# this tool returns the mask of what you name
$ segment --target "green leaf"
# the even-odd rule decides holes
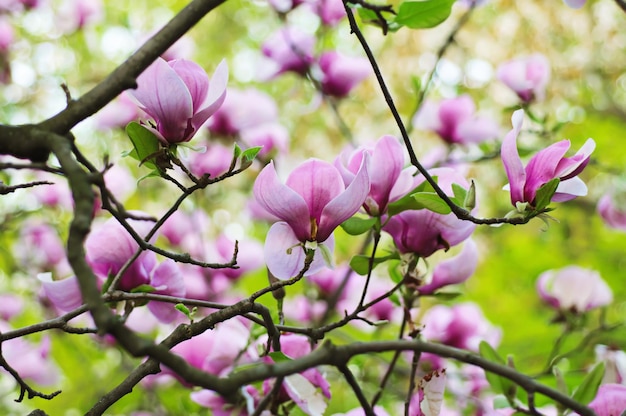
[[[269,352],[268,356],[273,359],[275,363],[286,361],[292,361],[292,359],[284,354],[285,353],[278,351],[274,351],[276,352]]]
[[[255,159],[259,152],[262,148],[262,146],[255,146],[257,147],[252,147],[247,149],[241,153],[241,158],[244,163],[248,163],[253,161]]]
[[[234,144],[233,157],[234,159],[238,159],[242,152],[242,151],[240,147],[237,143]]]
[[[451,213],[451,209],[446,202],[441,199],[436,193],[426,192],[420,192],[413,195],[413,197],[415,200],[421,207],[437,213],[445,215]]]
[[[144,164],[151,169],[157,169],[156,164],[148,158],[158,152],[160,147],[158,138],[150,130],[136,122],[131,122],[126,127],[126,132],[134,146],[134,150],[127,154]]]
[[[353,236],[360,235],[370,230],[375,225],[378,220],[377,218],[366,218],[352,217],[342,223],[341,226],[346,233]]]
[[[432,28],[445,21],[451,13],[452,6],[456,0],[427,0],[423,1],[406,1],[400,4],[394,23],[414,29]]]
[[[407,210],[417,210],[425,208],[413,198],[414,194],[422,192],[435,192],[433,187],[426,181],[424,181],[410,192],[406,195],[400,199],[388,205],[387,212],[390,216],[394,215]],[[437,182],[437,178],[436,176],[432,178]]]
[[[455,183],[453,183],[451,187],[452,187],[454,198],[454,200],[459,201],[461,205],[465,200],[467,196],[468,192],[467,190],[460,185]]]
[[[590,371],[580,384],[574,391],[571,398],[582,404],[586,405],[592,401],[596,395],[605,371],[605,366],[603,362],[600,362]]]
[[[475,184],[474,180],[471,180],[471,184],[469,189],[467,192],[462,204],[463,208],[464,208],[469,211],[473,210],[476,206],[476,191]],[[454,188],[454,183],[453,186]]]
[[[357,13],[363,22],[369,22],[378,21],[378,17],[374,11],[373,10],[364,8],[359,5],[356,5]]]
[[[156,289],[152,286],[147,284],[143,284],[136,287],[131,290],[131,293],[151,293],[155,291]]]
[[[555,178],[550,181],[539,188],[536,193],[535,202],[535,210],[540,211],[546,208],[550,202],[560,182],[559,178]]]
[[[357,274],[362,275],[367,275],[369,268],[370,256],[362,255],[357,255],[352,258],[350,262],[350,266]],[[373,268],[382,263],[389,260],[394,260],[398,259],[398,254],[391,254],[391,255],[383,257],[374,258],[373,264]]]
[[[185,315],[187,316],[187,318],[191,320],[191,312],[184,304],[180,303],[179,303],[175,305],[175,309],[181,312]]]
[[[485,371],[486,378],[496,394],[502,394],[506,397],[510,404],[514,404],[517,386],[510,380],[492,373]],[[505,362],[493,348],[491,345],[484,341],[481,341],[479,348],[479,352],[482,357],[497,364],[505,365]]]

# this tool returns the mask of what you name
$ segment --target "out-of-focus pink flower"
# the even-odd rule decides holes
[[[61,182],[56,175],[41,172],[36,175],[36,180],[51,182],[53,184],[38,186],[32,189],[32,192],[40,203],[49,207],[55,207],[70,210],[73,206],[73,198],[70,189],[65,181]]]
[[[96,23],[102,20],[103,16],[103,4],[101,0],[65,0],[59,8],[58,21],[59,25],[65,33],[71,33],[81,29],[88,25]]]
[[[75,276],[73,276],[59,280],[52,280],[52,273],[40,273],[37,277],[42,284],[44,293],[50,302],[59,310],[63,312],[70,311],[80,306],[83,302],[78,281]]]
[[[205,332],[175,346],[171,351],[183,358],[192,366],[215,375],[219,375],[239,364],[245,364],[256,360],[258,356],[253,348],[249,348],[250,329],[239,319],[231,319],[217,325],[214,330]],[[166,368],[166,373],[174,375],[171,370]]]
[[[107,105],[95,115],[96,125],[99,129],[104,130],[115,128],[123,128],[130,122],[142,116],[135,102],[124,91],[118,98]]]
[[[415,115],[413,122],[417,128],[434,131],[446,142],[450,144],[462,144],[479,143],[494,139],[499,136],[499,127],[495,121],[488,117],[475,115],[476,109],[473,99],[468,95],[462,95],[455,98],[445,99],[437,103],[426,101]]]
[[[545,272],[540,275],[537,283],[537,289],[540,296],[544,301],[553,307],[562,310],[570,310],[576,313],[582,313],[594,308],[605,306],[611,303],[613,299],[612,291],[606,283],[601,277],[598,272],[576,266],[568,266],[558,270],[550,270]]]
[[[315,37],[309,34],[305,33],[294,27],[283,27],[269,37],[263,45],[262,50],[263,54],[269,58],[274,62],[275,66],[274,76],[290,71],[303,75],[307,72],[314,60],[313,53],[315,42]]]
[[[12,26],[7,18],[1,16],[0,21],[0,54],[6,54],[8,51],[14,40],[14,31]]]
[[[3,357],[18,373],[24,380],[31,380],[43,386],[47,386],[52,385],[58,382],[60,374],[58,369],[49,356],[50,348],[50,341],[48,337],[44,337],[37,346],[21,338],[15,338],[2,342],[2,353]],[[11,328],[5,323],[0,321],[0,332],[8,332]],[[0,371],[4,372],[6,370],[2,369]]]
[[[214,178],[227,172],[232,162],[233,156],[233,146],[226,146],[218,142],[206,142],[206,149],[202,152],[194,152],[190,154],[188,168],[193,174],[199,177],[207,174]]]
[[[395,137],[387,135],[380,138],[373,147],[360,147],[349,155],[345,152],[336,159],[334,164],[341,174],[346,186],[352,182],[362,163],[365,154],[369,154],[370,166],[368,170],[371,187],[363,206],[370,215],[377,216],[384,214],[389,203],[398,200],[417,185],[412,176],[413,168],[403,171],[404,163],[404,148]]]
[[[475,229],[476,225],[468,221],[459,220],[453,213],[444,215],[423,209],[421,210],[407,210],[391,217],[383,229],[391,235],[398,250],[402,253],[411,253],[423,257],[428,257],[438,250],[446,250],[453,246],[458,244],[467,239]],[[429,171],[430,175],[438,177],[438,184],[447,195],[453,195],[452,184],[455,183],[469,190],[469,185],[464,177],[451,168],[436,168]],[[424,181],[423,177],[418,184]]]
[[[85,242],[87,260],[97,277],[103,282],[111,275],[117,274],[128,260],[134,255],[139,246],[122,225],[114,218],[112,218],[90,233]],[[181,297],[185,295],[185,287],[183,278],[177,265],[172,260],[168,259],[157,265],[156,255],[150,251],[143,251],[122,276],[119,283],[119,289],[129,291],[141,285],[151,285],[155,290],[151,293]],[[148,308],[161,322],[170,322],[176,317],[178,313],[171,304],[153,301],[148,303]],[[148,221],[128,220],[130,224],[140,237],[144,237],[152,227],[152,223]]]
[[[330,0],[312,0],[310,3],[314,11],[320,18],[324,25],[334,27],[343,19],[347,16],[345,10],[344,6],[342,1]]]
[[[540,54],[534,54],[524,58],[518,58],[504,63],[499,66],[497,72],[497,78],[516,93],[523,102],[540,101],[544,99],[545,94],[545,90],[550,78],[550,64],[546,57]]]
[[[353,88],[369,76],[372,72],[371,66],[366,58],[358,57],[352,57],[346,56],[334,51],[329,51],[322,53],[319,59],[319,66],[322,72],[321,83],[321,89],[323,94],[341,98],[347,96]],[[339,4],[343,11],[343,3],[332,0],[332,2]]]
[[[485,341],[494,346],[498,346],[501,336],[501,331],[486,320],[481,310],[476,304],[467,302],[458,304],[451,307],[440,305],[436,305],[427,311],[422,320],[424,327],[422,333],[425,339],[431,341],[437,341],[453,347],[474,351],[478,351],[478,347],[481,341]]]
[[[544,185],[555,178],[560,180],[558,187],[552,198],[552,202],[561,202],[573,199],[578,196],[584,196],[587,192],[587,188],[583,181],[577,177],[589,162],[591,153],[595,150],[595,143],[592,139],[588,139],[579,151],[571,158],[563,157],[571,145],[569,140],[563,140],[553,144],[535,154],[524,168],[517,149],[517,137],[521,129],[524,114],[524,110],[516,110],[512,117],[513,128],[506,136],[503,142],[501,150],[502,161],[509,181],[511,205],[518,207],[518,203],[527,203],[534,205],[537,191]]]
[[[612,228],[626,232],[626,192],[624,191],[620,192],[616,190],[611,190],[603,195],[600,199],[597,206],[597,211],[605,223],[607,225]]]
[[[572,8],[577,9],[581,8],[586,4],[586,0],[563,0],[565,4]]]
[[[19,314],[23,310],[24,304],[23,300],[19,297],[15,295],[9,294],[0,294],[0,319],[7,321],[11,320],[15,316]]]
[[[129,92],[139,102],[141,109],[154,119],[157,127],[153,131],[164,144],[172,144],[189,141],[210,116],[214,114],[224,101],[226,94],[226,86],[228,79],[228,68],[224,60],[219,64],[211,80],[200,66],[193,62],[185,60],[176,60],[168,62],[161,58],[158,59],[140,75],[137,80],[138,88]]]
[[[263,169],[256,179],[253,190],[256,200],[269,212],[282,220],[271,227],[267,235],[265,245],[265,258],[267,266],[274,276],[280,279],[286,279],[294,276],[303,268],[306,249],[316,249],[323,244],[327,247],[318,249],[307,275],[313,274],[325,266],[326,262],[320,252],[326,249],[331,253],[334,246],[333,232],[336,227],[356,213],[366,198],[370,188],[367,165],[369,159],[365,157],[358,172],[350,185],[346,188],[339,171],[332,164],[316,159],[309,159],[296,168],[289,176],[285,184],[280,183],[272,161]]]
[[[250,413],[247,412],[248,404],[251,409],[254,409],[260,400],[259,394],[253,386],[245,386],[241,391],[247,402],[237,404],[229,402],[221,396],[215,392],[210,390],[201,390],[192,392],[190,396],[194,402],[206,408],[210,409],[213,416],[246,416]],[[261,414],[265,416],[265,412]]]
[[[602,381],[603,384],[609,383],[626,384],[626,353],[625,351],[612,348],[605,345],[597,344],[594,349],[597,361],[602,361],[605,365],[605,372]]]
[[[64,245],[55,229],[46,223],[40,222],[26,222],[20,231],[20,238],[15,244],[13,250],[17,258],[24,264],[35,268],[40,271],[46,271],[53,268],[66,259]]]
[[[597,416],[617,416],[622,415],[625,410],[626,412],[626,385],[620,384],[602,384],[599,388],[595,398],[593,400],[588,406],[590,408],[595,412]]]
[[[419,287],[418,290],[423,295],[432,294],[437,290],[445,286],[462,283],[472,276],[478,264],[478,250],[475,242],[471,239],[467,239],[464,244],[462,251],[456,256],[437,264],[434,270],[432,279],[429,283]]]
[[[208,128],[212,133],[224,135],[232,135],[241,133],[242,130],[263,124],[275,122],[278,117],[278,109],[276,103],[272,97],[262,91],[252,88],[241,90],[233,88],[228,88],[227,92],[227,96],[223,104],[215,113],[208,123]]]
[[[213,133],[227,136],[236,135],[249,147],[259,146],[263,147],[259,154],[265,157],[275,149],[279,152],[286,152],[289,135],[286,128],[278,123],[278,109],[274,100],[268,94],[252,88],[244,90],[228,89],[227,97],[220,109],[213,115],[208,124],[209,130]]]

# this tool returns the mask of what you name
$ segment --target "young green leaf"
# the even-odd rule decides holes
[[[550,202],[560,182],[559,178],[555,178],[550,181],[539,188],[536,193],[535,202],[535,210],[540,211],[546,208]]]
[[[242,164],[251,162],[255,159],[259,152],[262,148],[262,146],[255,146],[257,147],[252,147],[247,149],[241,153]]]
[[[362,275],[367,275],[369,268],[370,256],[364,255],[357,255],[352,258],[350,262],[350,266],[357,274]],[[383,257],[374,258],[373,264],[373,268],[382,263],[389,260],[394,260],[399,258],[396,254],[391,254],[391,255]]]
[[[376,223],[378,219],[376,218],[366,218],[352,217],[345,221],[341,225],[342,229],[348,234],[353,236],[360,235],[370,230]]]
[[[572,398],[573,399],[578,402],[586,405],[592,401],[596,395],[605,371],[605,366],[603,362],[600,362],[590,371],[577,388],[573,391]]]
[[[451,213],[451,209],[436,193],[426,192],[422,192],[412,195],[415,200],[421,207],[437,213],[445,215]]]
[[[451,13],[452,6],[456,0],[427,0],[423,1],[406,1],[400,4],[394,23],[414,29],[432,28],[440,24],[448,18]]]
[[[150,130],[136,122],[131,122],[126,127],[126,132],[134,146],[134,151],[129,152],[128,154],[139,161],[143,164],[152,169],[156,169],[156,164],[149,157],[158,152],[160,147],[158,138]]]
[[[147,284],[143,284],[136,287],[131,290],[131,293],[151,293],[155,291],[156,289],[152,286]]]
[[[496,394],[500,394],[504,395],[510,404],[514,404],[517,386],[510,380],[492,373],[485,371],[486,378]],[[479,344],[479,352],[482,357],[488,360],[505,366],[505,362],[493,348],[491,345],[484,341]]]
[[[179,303],[175,305],[175,309],[187,316],[187,318],[191,320],[191,312],[184,304],[180,303]]]

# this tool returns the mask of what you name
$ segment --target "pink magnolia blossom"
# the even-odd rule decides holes
[[[15,244],[13,250],[17,258],[24,264],[42,271],[47,271],[66,261],[65,249],[62,241],[57,232],[53,227],[46,223],[37,221],[25,222],[20,231],[20,238]]]
[[[83,303],[82,296],[76,275],[59,280],[53,280],[52,273],[41,273],[37,275],[38,280],[41,282],[44,294],[54,307],[63,312],[67,312],[79,307]]]
[[[345,152],[335,160],[334,164],[342,175],[345,184],[348,185],[352,182],[362,163],[363,158],[369,155],[370,163],[369,173],[371,188],[363,206],[370,215],[377,216],[384,214],[389,203],[396,201],[402,197],[416,186],[412,175],[413,169],[411,168],[404,170],[404,148],[395,137],[387,135],[380,138],[373,147],[360,147],[349,155]]]
[[[620,350],[609,346],[598,344],[594,348],[597,362],[598,361],[604,362],[605,366],[605,372],[602,381],[603,384],[608,383],[626,384],[626,351]]]
[[[15,38],[13,27],[8,19],[4,17],[0,17],[0,54],[4,55],[8,53],[10,47],[13,43]]]
[[[550,65],[546,57],[540,54],[536,54],[523,58],[518,58],[504,63],[500,65],[497,71],[497,75],[498,79],[515,92],[522,101],[527,103],[536,100],[543,100],[545,94],[545,90],[550,78]]]
[[[600,199],[597,206],[597,211],[606,225],[612,228],[626,232],[626,191],[621,191],[611,190],[603,195]]]
[[[499,127],[494,120],[484,116],[475,115],[476,110],[474,102],[469,95],[462,95],[455,98],[445,99],[437,103],[426,101],[414,118],[413,123],[419,128],[436,132],[444,141],[450,144],[463,144],[478,143],[497,138],[499,134]]]
[[[484,340],[494,346],[498,346],[501,336],[501,331],[488,322],[479,307],[473,303],[467,302],[454,305],[451,307],[440,305],[436,305],[427,311],[422,320],[424,327],[422,333],[425,339],[431,341],[437,341],[453,347],[474,351],[478,351],[479,343]]]
[[[423,257],[428,257],[438,250],[447,249],[464,241],[472,234],[476,225],[468,221],[459,220],[453,213],[444,215],[424,209],[420,210],[407,210],[391,217],[383,229],[392,236],[399,253],[411,253]],[[429,171],[432,176],[437,176],[439,185],[447,195],[452,195],[452,184],[455,183],[467,189],[469,185],[464,177],[451,168],[436,168]],[[420,182],[424,181],[423,177]]]
[[[211,80],[200,66],[193,62],[185,60],[175,60],[167,62],[161,58],[158,59],[140,75],[137,80],[138,88],[129,92],[139,103],[141,109],[154,119],[156,126],[153,131],[164,144],[172,144],[189,141],[210,116],[214,114],[224,101],[226,94],[226,86],[228,79],[228,69],[224,60],[219,64]]]
[[[264,55],[272,60],[275,65],[274,76],[279,75],[285,72],[294,72],[303,75],[307,72],[314,61],[313,52],[315,41],[315,37],[309,34],[305,33],[294,27],[285,27],[280,29],[269,37],[261,48]]]
[[[462,251],[456,256],[437,264],[434,270],[432,280],[427,284],[423,285],[418,288],[420,294],[424,295],[433,293],[437,290],[445,286],[462,283],[472,276],[475,271],[478,264],[478,250],[476,244],[472,239],[468,239],[464,244]]]
[[[307,2],[307,0],[268,0],[269,4],[273,8],[278,12],[282,13],[286,13]]]
[[[202,152],[194,152],[190,155],[188,167],[193,174],[200,177],[206,174],[210,175],[212,177],[217,177],[227,172],[232,162],[233,156],[233,147],[224,145],[219,142],[206,142],[206,149]]]
[[[100,130],[106,130],[116,128],[123,128],[130,122],[140,117],[141,113],[136,104],[125,91],[116,99],[108,104],[95,115],[96,125]]]
[[[207,125],[209,129],[212,133],[224,135],[232,135],[239,134],[244,130],[248,128],[268,123],[274,123],[278,118],[278,108],[273,98],[269,95],[259,90],[252,88],[241,90],[233,88],[228,88],[226,97],[223,104],[210,119]]]
[[[66,0],[59,6],[58,24],[65,33],[71,33],[81,29],[88,25],[96,23],[102,20],[103,16],[103,4],[101,0]]]
[[[90,233],[85,243],[87,261],[102,284],[111,275],[117,274],[128,260],[133,256],[139,247],[137,243],[121,224],[116,219],[112,218]],[[169,258],[157,265],[156,255],[151,251],[143,251],[122,276],[119,283],[119,289],[129,291],[141,285],[151,285],[155,290],[151,293],[168,295],[181,297],[185,295],[185,287],[182,275],[176,263]],[[148,302],[148,308],[158,319],[164,322],[171,322],[178,314],[173,305],[160,302]],[[148,221],[128,220],[130,224],[140,237],[145,236],[152,227],[152,223]]]
[[[334,27],[343,19],[347,16],[343,2],[334,0],[311,0],[310,4],[314,11],[320,18],[324,25]]]
[[[304,267],[305,249],[316,249],[321,245],[306,275],[314,274],[327,264],[323,258],[324,249],[331,253],[334,246],[333,232],[336,227],[356,213],[367,197],[370,187],[366,157],[351,184],[346,188],[338,170],[332,164],[316,159],[309,159],[296,168],[287,179],[286,184],[282,184],[279,180],[272,161],[258,175],[253,189],[256,200],[269,212],[282,220],[271,227],[267,235],[265,245],[265,258],[268,269],[276,278],[285,279],[294,276]]]
[[[352,57],[346,56],[334,51],[329,51],[322,53],[319,59],[319,66],[322,72],[321,83],[321,92],[327,95],[341,98],[347,96],[353,88],[370,75],[372,72],[371,66],[366,58],[358,57]],[[337,2],[333,0],[333,2],[339,4],[343,11],[343,2]]]
[[[30,342],[23,338],[16,338],[4,341],[2,344],[2,356],[24,380],[33,381],[43,386],[48,386],[53,385],[59,382],[60,374],[59,370],[50,357],[50,350],[51,344],[49,338],[45,335],[38,345]],[[0,332],[6,332],[11,330],[10,326],[4,322],[0,322]],[[1,371],[6,372],[3,368]]]
[[[588,406],[595,412],[597,416],[621,416],[625,410],[626,412],[626,385],[620,384],[602,384],[599,388],[595,398],[593,400]]]
[[[537,289],[540,296],[545,302],[555,308],[563,310],[570,310],[577,313],[585,312],[591,309],[607,305],[611,303],[613,299],[612,291],[606,283],[601,277],[598,272],[576,266],[568,266],[558,270],[550,270],[541,274],[537,282]]]
[[[585,168],[595,147],[595,143],[592,139],[588,139],[580,150],[573,156],[569,158],[563,156],[570,147],[570,140],[563,140],[553,144],[535,154],[530,160],[528,164],[524,167],[518,153],[517,146],[517,137],[521,129],[524,114],[524,110],[516,110],[512,117],[513,128],[506,136],[502,144],[501,153],[502,161],[505,168],[510,185],[510,197],[512,205],[518,207],[518,203],[525,203],[534,204],[537,191],[544,185],[555,178],[561,180],[555,193],[552,197],[552,202],[562,202],[587,194],[587,186],[576,176]]]

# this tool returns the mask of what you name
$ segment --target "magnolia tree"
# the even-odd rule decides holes
[[[3,414],[262,415],[622,415],[626,410],[625,264],[626,184],[622,176],[625,148],[618,143],[626,118],[626,76],[621,58],[625,50],[626,4],[621,0],[538,2],[426,0],[385,3],[361,0],[177,1],[106,5],[94,0],[10,0],[0,3],[1,95],[0,158],[1,250],[0,357]]]

